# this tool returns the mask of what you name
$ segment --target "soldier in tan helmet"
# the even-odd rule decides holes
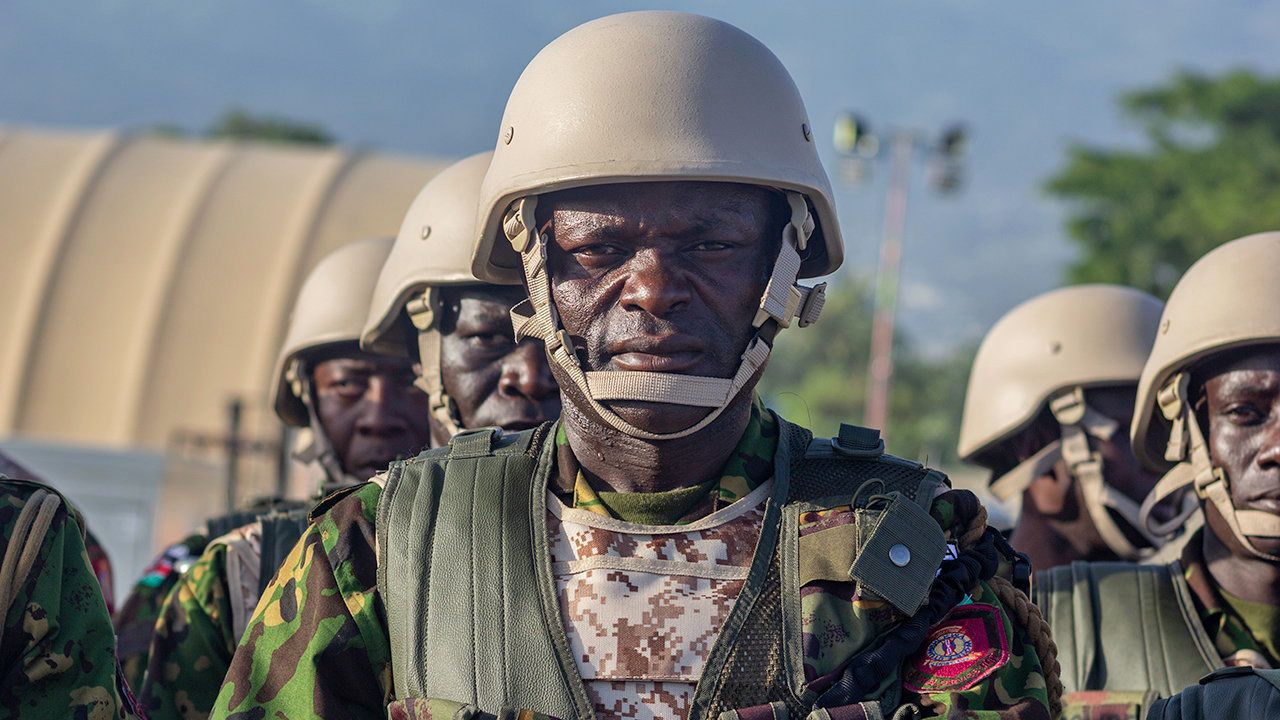
[[[411,456],[429,444],[427,396],[415,386],[417,375],[411,359],[361,351],[359,337],[379,273],[393,246],[392,238],[377,238],[346,244],[319,261],[300,288],[273,378],[273,404],[281,421],[304,432],[303,443],[294,455],[305,464],[317,481],[312,500],[337,488],[362,482],[397,458]],[[270,512],[244,511],[210,521],[207,546],[193,555],[162,597],[152,628],[139,698],[151,718],[183,718],[209,711],[235,646],[266,582],[304,528],[309,501],[278,501]]]
[[[970,493],[950,490],[944,475],[885,454],[877,431],[845,426],[837,439],[819,439],[765,409],[753,392],[778,331],[818,320],[823,294],[796,281],[833,272],[842,260],[840,231],[805,109],[789,73],[767,48],[732,25],[692,14],[643,12],[611,16],[580,26],[550,44],[531,61],[512,91],[482,190],[473,272],[490,281],[523,286],[529,298],[512,312],[517,337],[543,339],[564,402],[561,420],[522,433],[470,430],[321,507],[312,530],[264,598],[218,699],[213,717],[345,717],[714,718],[867,718],[998,713],[1007,718],[1049,718],[1056,694],[1050,637],[1026,597],[1008,579],[1024,570]]]
[[[1078,563],[1039,574],[1035,594],[1052,625],[1059,646],[1063,681],[1068,691],[1095,691],[1072,696],[1073,704],[1133,707],[1149,704],[1153,696],[1170,696],[1218,668],[1230,667],[1223,680],[1252,668],[1276,668],[1280,662],[1280,232],[1242,238],[1217,248],[1193,265],[1174,288],[1163,314],[1153,348],[1140,379],[1131,433],[1134,452],[1148,469],[1166,473],[1141,508],[1140,520],[1155,537],[1176,531],[1190,513],[1204,512],[1205,525],[1186,539],[1179,558],[1167,564]],[[1208,688],[1196,692],[1187,697],[1212,700],[1206,710],[1237,707]],[[1178,516],[1162,520],[1154,511],[1171,501]],[[1242,686],[1267,689],[1261,677]]]
[[[991,470],[990,492],[1005,502],[1019,497],[1022,505],[1010,540],[1015,548],[1028,554],[1036,570],[1080,560],[1138,560],[1153,553],[1158,541],[1138,523],[1140,504],[1158,479],[1137,464],[1124,430],[1130,423],[1138,379],[1156,334],[1163,305],[1158,299],[1135,289],[1111,285],[1084,285],[1054,290],[1022,303],[997,321],[980,345],[970,375],[958,445],[960,458]]]
[[[525,297],[518,287],[482,283],[471,271],[471,242],[480,185],[493,153],[474,154],[448,168],[422,190],[407,213],[395,245],[380,274],[362,334],[362,347],[388,356],[420,358],[422,371],[418,384],[430,401],[433,446],[445,446],[453,435],[466,428],[495,427],[516,431],[532,428],[560,415],[560,399],[539,340],[516,341],[510,323],[511,311]]]
[[[518,289],[480,283],[470,272],[471,240],[478,189],[490,156],[484,152],[448,167],[425,186],[408,210],[395,243],[381,246],[379,256],[359,273],[367,282],[362,291],[363,302],[345,317],[343,337],[357,333],[366,352],[404,364],[421,357],[415,384],[427,410],[415,418],[422,448],[430,445],[422,434],[429,426],[432,444],[444,444],[463,427],[491,425],[516,430],[536,426],[559,413],[559,400],[539,341],[514,342],[509,319],[512,306],[520,300]],[[153,718],[183,718],[192,712],[209,713],[238,642],[245,632],[249,616],[283,556],[260,561],[264,573],[243,578],[243,602],[233,599],[237,576],[231,565],[206,553],[167,600],[142,697]],[[269,518],[231,534],[227,558],[246,557],[241,563],[257,569],[246,542],[261,542],[281,521]],[[307,510],[289,515],[294,531],[284,549],[289,551],[306,529]],[[225,616],[228,597],[232,599],[230,618]],[[290,363],[287,350],[281,366]]]
[[[415,374],[411,361],[361,352],[358,342],[373,286],[392,245],[392,238],[362,240],[343,246],[322,259],[308,275],[298,293],[272,379],[273,405],[282,422],[301,431],[301,443],[293,455],[304,465],[320,493],[367,479],[397,457],[413,455],[428,443],[426,396],[414,387]],[[120,657],[132,688],[141,689],[162,604],[173,591],[181,574],[195,563],[213,540],[251,522],[266,511],[296,509],[307,504],[269,497],[247,508],[210,518],[204,526],[162,552],[144,572],[114,620],[120,639]],[[278,561],[277,546],[292,547],[285,523],[285,537],[267,536],[267,557]],[[212,551],[222,555],[227,543],[218,543]],[[257,562],[243,565],[257,572]]]

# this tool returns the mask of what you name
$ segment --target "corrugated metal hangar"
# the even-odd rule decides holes
[[[182,139],[112,131],[78,132],[0,126],[0,339],[0,439],[105,452],[158,453],[171,465],[178,445],[226,435],[228,402],[243,402],[243,434],[248,440],[279,439],[281,429],[267,406],[269,378],[294,292],[314,263],[341,243],[396,232],[403,212],[419,189],[445,163],[349,149]]]

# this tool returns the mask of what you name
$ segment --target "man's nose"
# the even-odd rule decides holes
[[[503,396],[520,396],[537,403],[558,389],[547,362],[545,351],[541,342],[526,340],[518,345],[504,359],[498,390]]]
[[[1280,468],[1280,409],[1273,413],[1273,419],[1267,424],[1262,443],[1257,459],[1259,465],[1264,468]]]
[[[689,302],[691,289],[684,275],[670,262],[665,261],[657,250],[647,249],[639,252],[631,258],[627,269],[628,273],[620,300],[625,310],[640,310],[656,317],[665,317]]]
[[[397,406],[405,404],[406,398],[400,396],[415,389],[410,387],[398,388],[394,382],[386,378],[376,376],[370,379],[368,387],[362,399],[362,407],[356,423],[357,432],[368,435],[389,436],[407,432],[408,426],[402,414],[396,411]]]

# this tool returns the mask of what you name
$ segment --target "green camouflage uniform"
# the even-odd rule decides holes
[[[0,716],[31,718],[85,718],[95,720],[139,717],[115,658],[115,640],[103,598],[86,553],[81,518],[64,505],[55,514],[33,566],[6,612],[3,641],[0,645],[0,660],[4,668],[0,688]],[[9,547],[19,513],[38,485],[0,480],[0,529],[4,542],[0,555]]]
[[[1275,649],[1280,643],[1280,624],[1256,622],[1250,624],[1240,610],[1254,604],[1229,598],[1217,587],[1209,573],[1203,556],[1202,541],[1203,528],[1187,542],[1180,559],[1186,581],[1191,589],[1201,623],[1226,666],[1247,665],[1266,669],[1280,667]],[[1265,613],[1249,613],[1255,617]],[[1272,607],[1273,618],[1276,610]]]
[[[195,533],[163,551],[146,569],[112,620],[119,639],[119,657],[130,687],[141,689],[148,664],[149,649],[163,601],[177,583],[180,575],[205,549],[209,539],[202,533]]]
[[[208,716],[235,651],[236,639],[232,625],[225,543],[213,541],[193,565],[183,573],[161,606],[150,650],[145,680],[139,692],[140,701],[150,720],[201,718]]]
[[[268,587],[233,660],[212,715],[216,718],[276,718],[294,720],[318,717],[384,718],[392,691],[389,637],[376,586],[375,519],[382,488],[371,482],[357,488],[317,517]],[[904,697],[938,715],[959,718],[1001,719],[1049,717],[1045,682],[1037,655],[1021,627],[1011,622],[985,584],[970,600],[995,606],[1003,616],[1009,659],[970,690]],[[778,429],[758,403],[747,431],[717,481],[694,504],[706,510],[770,479],[773,458]],[[586,492],[578,482],[579,472],[566,443],[559,443],[557,491],[581,501],[595,499],[601,503],[585,509],[613,514],[625,507],[690,518],[694,510],[672,511],[670,498],[648,504],[641,498]],[[954,492],[940,495],[932,513],[951,532],[955,513]],[[815,643],[816,656],[806,660],[821,663],[830,644]]]

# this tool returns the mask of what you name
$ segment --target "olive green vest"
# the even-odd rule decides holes
[[[554,464],[553,424],[515,435],[489,429],[461,432],[450,444],[391,467],[377,509],[378,585],[386,610],[397,711],[404,717],[419,717],[414,708],[430,702],[462,707],[462,714],[491,713],[504,718],[521,709],[565,719],[593,720],[593,709],[569,648],[551,568],[547,519],[547,488]],[[875,431],[873,442],[843,442],[847,431],[865,441],[868,431],[843,427],[841,441],[813,440],[808,431],[779,419],[780,437],[774,463],[773,485],[748,578],[707,660],[688,719],[718,718],[725,711],[773,704],[773,717],[804,717],[817,700],[805,687],[800,629],[797,524],[802,511],[849,504],[860,487],[873,478],[914,502],[918,490],[926,505],[946,477],[923,466],[886,455]],[[875,570],[888,587],[929,587],[939,565],[926,560]],[[898,704],[901,691],[898,677],[885,677],[876,697],[861,698],[890,710]],[[929,528],[910,527],[899,542],[933,542]],[[911,547],[920,558],[931,557],[926,547]],[[942,530],[928,519],[939,540]]]
[[[1083,691],[1152,692],[1165,698],[1195,683],[1221,665],[1218,654],[1200,622],[1179,562],[1162,565],[1139,565],[1117,562],[1076,562],[1037,573],[1033,594],[1051,628],[1057,646],[1062,680],[1066,693]]]

